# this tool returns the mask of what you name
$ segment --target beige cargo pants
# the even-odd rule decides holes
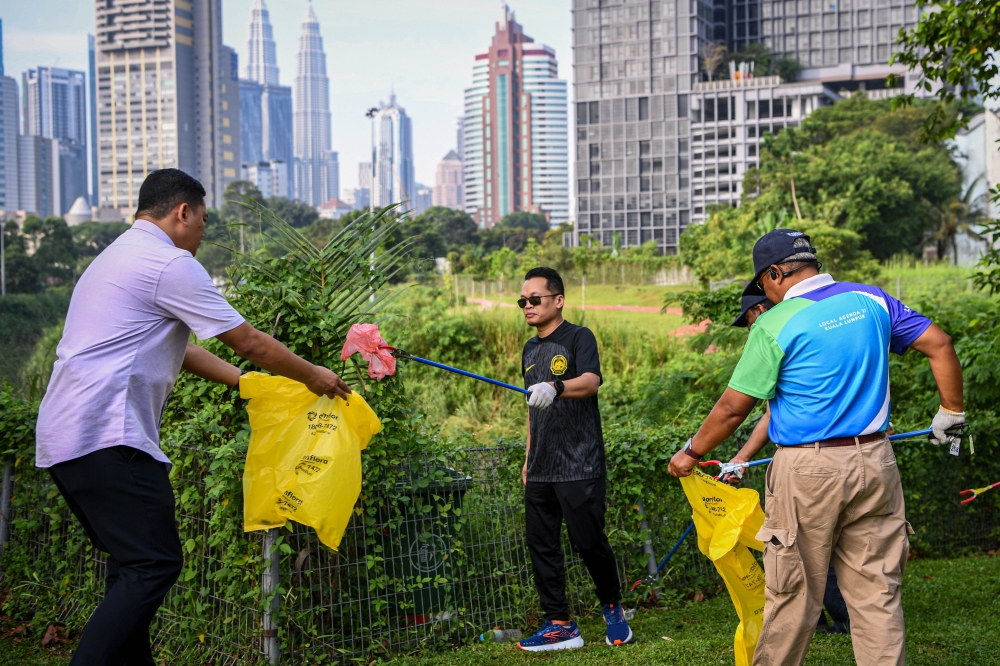
[[[766,471],[765,524],[756,537],[764,542],[765,598],[764,623],[754,656],[754,666],[786,666],[802,664],[821,612],[829,562],[833,564],[850,616],[853,647],[858,666],[905,664],[905,634],[900,587],[909,550],[908,535],[913,533],[904,517],[904,501],[894,453],[887,439],[849,447],[818,448],[814,446],[780,447]]]

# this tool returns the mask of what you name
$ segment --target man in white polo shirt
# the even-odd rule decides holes
[[[91,617],[70,665],[75,666],[153,666],[148,626],[182,567],[182,553],[175,519],[174,498],[168,476],[170,462],[159,447],[159,428],[164,406],[182,367],[205,379],[236,387],[241,370],[188,341],[192,330],[200,340],[215,337],[262,369],[305,383],[315,394],[346,397],[351,390],[335,373],[298,357],[272,337],[255,329],[221,296],[206,271],[194,257],[203,236],[207,217],[204,189],[198,181],[175,168],[151,172],[140,189],[135,223],[91,263],[74,289],[49,388],[41,404],[37,427],[36,466],[49,469],[53,479],[95,546],[108,553],[105,598]]]

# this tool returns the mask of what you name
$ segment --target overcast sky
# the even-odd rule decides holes
[[[474,56],[488,48],[502,4],[497,0],[316,0],[314,4],[324,42],[330,86],[333,149],[340,152],[341,186],[346,189],[357,185],[357,163],[370,154],[370,128],[364,110],[388,99],[390,88],[394,85],[398,103],[405,108],[413,122],[416,177],[420,183],[433,184],[436,163],[456,144],[456,120],[462,110],[463,89],[470,84]],[[86,0],[3,0],[0,17],[3,21],[4,72],[20,81],[22,71],[41,65],[87,70],[87,34],[94,31],[94,2]],[[511,7],[528,35],[556,50],[562,78],[571,80],[571,17],[569,0],[513,0]],[[293,85],[295,51],[308,0],[272,0],[267,3],[274,32],[282,85]],[[251,0],[223,0],[224,42],[236,49],[244,59]]]

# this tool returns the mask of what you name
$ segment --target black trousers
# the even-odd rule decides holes
[[[177,579],[183,564],[182,553],[175,517],[175,504],[166,466],[145,453],[129,447],[119,446],[98,451],[51,467],[50,473],[70,508],[82,524],[93,545],[108,554],[104,599],[89,619],[82,638],[70,664],[74,666],[155,666],[150,647],[149,625],[166,594]]]
[[[621,595],[616,561],[605,532],[605,477],[588,480],[556,483],[527,482],[525,486],[525,505],[526,533],[536,588],[547,620],[569,621],[570,617],[565,588],[565,562],[561,544],[562,523],[564,519],[572,548],[581,556],[595,584],[598,597],[603,604],[620,602]]]

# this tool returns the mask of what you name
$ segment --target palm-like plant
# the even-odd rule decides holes
[[[982,178],[978,177],[968,185],[961,197],[954,199],[941,208],[934,205],[933,209],[940,221],[939,227],[933,237],[946,251],[950,248],[952,256],[952,264],[957,266],[958,260],[957,240],[961,234],[965,234],[977,240],[984,241],[983,236],[975,229],[987,220],[984,204],[985,195],[974,196],[975,189]]]
[[[296,353],[313,363],[333,368],[341,364],[340,353],[350,326],[358,322],[378,323],[385,319],[383,309],[396,295],[381,288],[402,269],[411,243],[404,241],[386,250],[386,244],[397,231],[397,218],[391,217],[396,205],[370,212],[350,221],[323,247],[316,246],[300,232],[256,201],[246,199],[238,203],[254,214],[266,240],[281,248],[283,256],[273,259],[262,250],[254,254],[240,254],[230,271],[232,285],[227,295],[240,312],[258,328],[272,333]],[[354,360],[352,367],[363,386],[364,381],[360,365]]]

